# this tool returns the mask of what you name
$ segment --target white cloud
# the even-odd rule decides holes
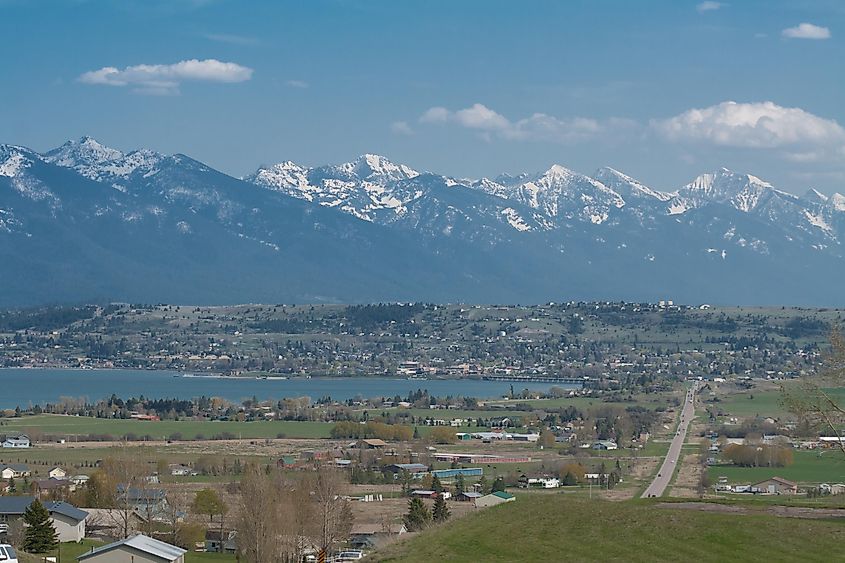
[[[309,83],[306,82],[301,80],[288,80],[285,84],[291,87],[303,89],[307,89],[309,87]]]
[[[727,6],[727,4],[721,2],[711,1],[705,1],[700,3],[696,6],[696,10],[700,13],[704,13],[710,11],[715,11]]]
[[[845,141],[845,129],[835,121],[820,117],[798,108],[782,107],[772,102],[742,103],[729,101],[701,109],[691,109],[671,118],[650,121],[652,129],[671,141],[700,141],[722,146],[753,148],[809,147],[841,146]]]
[[[826,27],[819,26],[809,23],[801,23],[798,26],[784,29],[782,32],[783,37],[795,39],[805,39],[820,40],[829,39],[831,36],[830,30]]]
[[[500,138],[510,140],[535,140],[567,143],[601,135],[608,132],[634,128],[637,124],[631,120],[619,119],[599,120],[581,117],[567,118],[559,118],[543,113],[537,113],[514,122],[479,102],[467,108],[453,111],[443,107],[432,107],[419,118],[420,123],[450,123],[482,133],[482,137],[488,140],[494,135]]]
[[[82,74],[78,79],[82,83],[97,85],[104,85],[120,87],[132,86],[135,91],[147,94],[178,94],[180,83],[187,81],[201,81],[231,83],[247,81],[252,77],[253,69],[230,62],[222,62],[215,59],[198,60],[193,59],[171,64],[158,64],[154,65],[142,64],[119,69],[115,67],[105,67]]]
[[[391,131],[396,134],[409,136],[414,134],[414,131],[406,121],[393,121],[390,126]]]

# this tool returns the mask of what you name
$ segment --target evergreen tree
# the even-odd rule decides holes
[[[58,545],[58,535],[50,519],[49,513],[39,500],[35,499],[31,505],[26,509],[23,519],[27,526],[23,543],[24,550],[33,553],[44,553],[52,549]]]
[[[450,518],[450,513],[449,509],[447,505],[443,494],[438,494],[435,500],[432,513],[433,520],[436,522],[444,522]]]
[[[562,485],[566,486],[570,486],[577,485],[577,479],[575,475],[571,471],[567,471],[562,481]]]
[[[455,495],[459,495],[465,491],[465,482],[463,474],[458,474],[455,479]]]
[[[432,484],[431,489],[432,490],[439,495],[443,492],[443,487],[438,476],[436,475],[435,475],[432,480]]]
[[[480,493],[485,495],[491,492],[489,484],[485,476],[482,476],[478,482],[479,488]]]
[[[431,521],[431,514],[421,498],[414,498],[410,499],[408,512],[404,518],[405,527],[410,531],[418,531],[424,529]]]
[[[491,492],[504,492],[505,490],[505,486],[504,481],[502,477],[497,477],[494,482],[491,489]]]

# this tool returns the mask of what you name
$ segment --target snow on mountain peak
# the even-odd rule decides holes
[[[112,180],[116,178],[126,178],[137,170],[143,171],[148,176],[165,156],[148,149],[141,149],[125,154],[121,151],[103,145],[91,137],[85,136],[76,141],[69,141],[43,155],[44,160],[62,167],[74,169],[82,175],[90,179],[99,181]]]
[[[836,211],[845,212],[845,196],[839,193],[834,193],[828,200],[830,206]]]
[[[393,180],[409,179],[418,176],[418,172],[405,165],[396,165],[384,156],[369,153],[365,153],[352,162],[341,166],[347,168],[349,172],[362,179],[369,179],[375,177]]]
[[[811,188],[804,194],[803,199],[810,202],[822,204],[828,201],[829,197],[825,195],[813,188]]]
[[[633,178],[611,167],[602,167],[594,174],[593,178],[618,193],[624,198],[652,198],[662,202],[670,200],[673,195],[666,193],[651,189]]]

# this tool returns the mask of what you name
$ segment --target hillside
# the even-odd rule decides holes
[[[616,503],[573,498],[564,494],[542,495],[519,495],[517,501],[481,511],[385,548],[373,556],[373,560],[394,562],[559,561],[799,561],[840,561],[845,555],[845,528],[838,522],[756,515],[738,515],[664,508],[645,502]]]

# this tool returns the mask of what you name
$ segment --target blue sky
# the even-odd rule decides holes
[[[722,166],[755,174],[789,191],[845,192],[845,66],[845,1],[703,1],[425,1],[313,0],[306,2],[211,0],[0,0],[0,141],[45,150],[86,134],[122,150],[144,147],[188,154],[233,175],[245,175],[261,165],[290,159],[308,165],[347,161],[364,152],[375,152],[420,169],[468,177],[545,169],[555,162],[588,174],[601,165],[611,165],[659,189],[675,189],[700,173]]]

